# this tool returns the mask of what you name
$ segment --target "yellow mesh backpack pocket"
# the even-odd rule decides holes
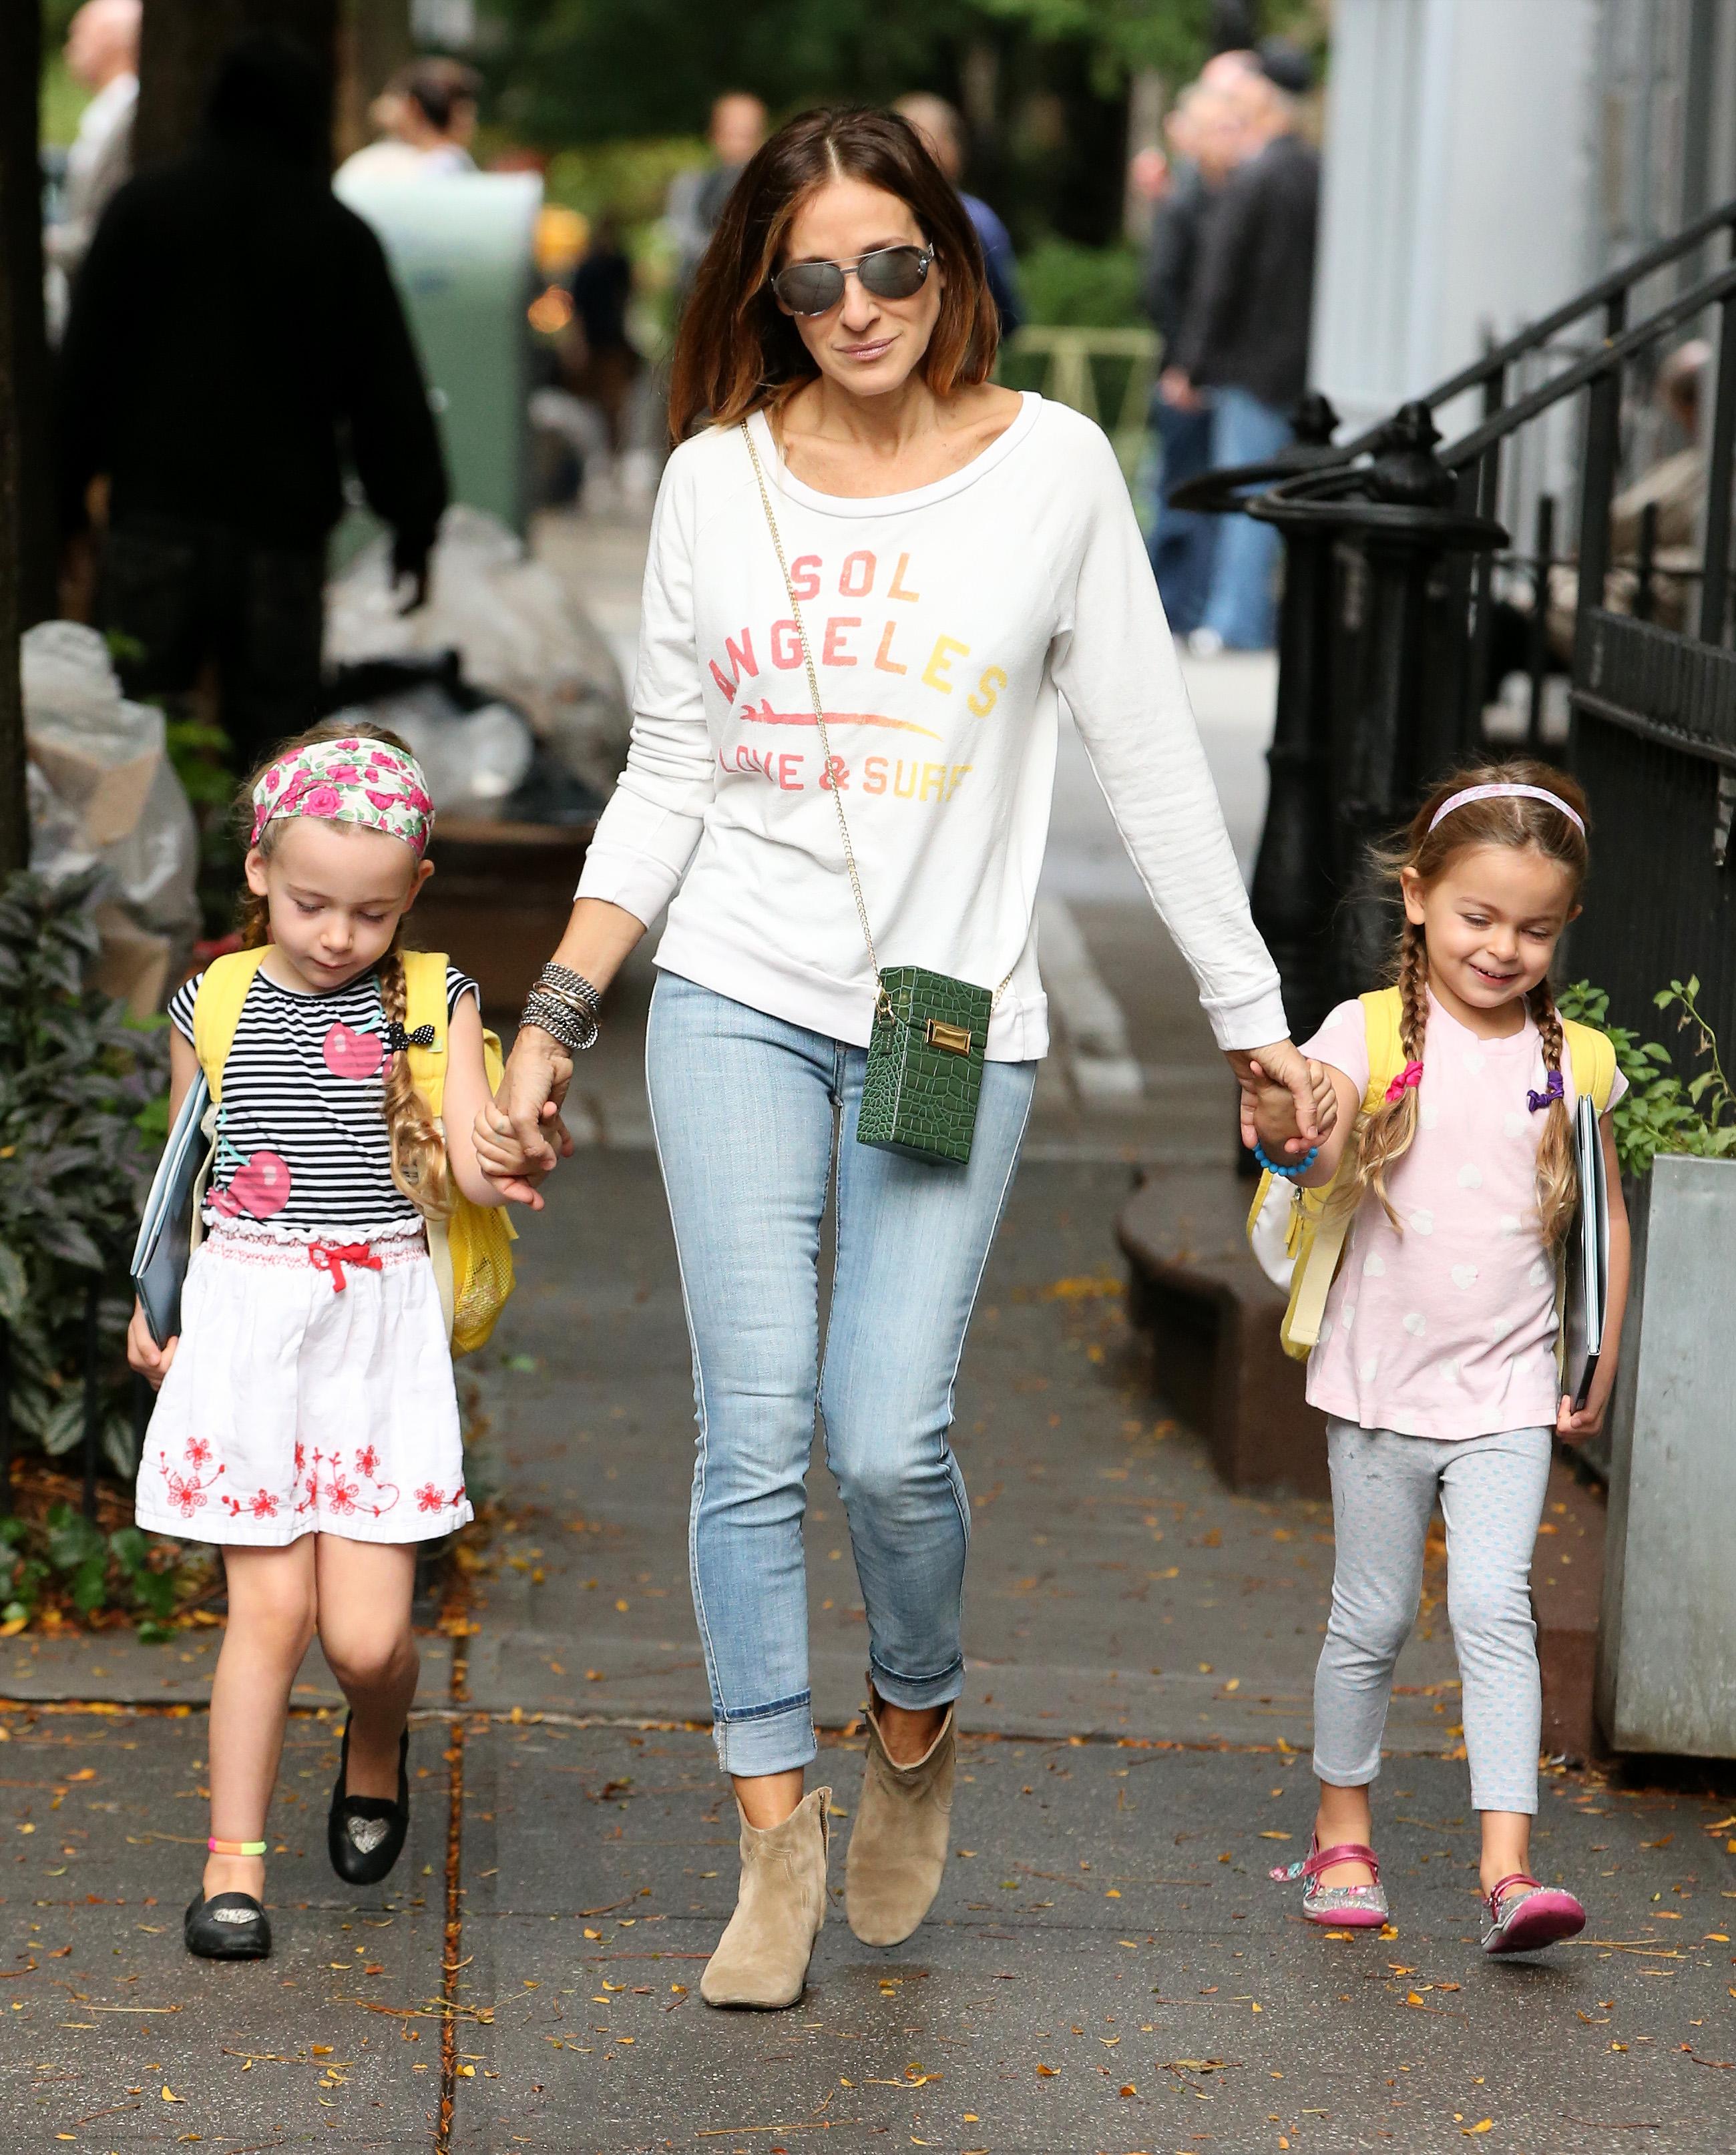
[[[455,1190],[453,1210],[445,1221],[428,1221],[428,1243],[454,1358],[484,1345],[515,1283],[510,1244],[517,1237],[503,1207],[479,1206]],[[426,1026],[434,1028],[433,1047],[408,1049],[414,1080],[441,1130],[447,1057],[446,955],[405,951],[406,1028],[412,1033]],[[500,1043],[494,1031],[484,1030],[484,1072],[491,1092],[498,1087],[504,1068]]]

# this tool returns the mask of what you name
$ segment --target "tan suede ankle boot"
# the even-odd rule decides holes
[[[794,2005],[802,1994],[812,1951],[824,1920],[829,1845],[829,1788],[811,1790],[788,1820],[771,1829],[755,1829],[742,1817],[740,1836],[740,1881],[736,1909],[700,1978],[701,1999],[713,2006],[772,2009]]]
[[[938,1891],[946,1863],[955,1770],[955,1717],[952,1706],[923,1758],[907,1767],[894,1763],[886,1750],[873,1702],[868,1708],[867,1759],[862,1790],[847,1856],[846,1909],[849,1926],[860,1941],[874,1946],[899,1944],[917,1929]]]

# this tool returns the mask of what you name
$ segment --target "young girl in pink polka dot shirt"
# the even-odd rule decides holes
[[[1555,1359],[1557,1258],[1578,1203],[1572,1140],[1573,1075],[1548,974],[1586,872],[1585,802],[1574,782],[1547,765],[1517,762],[1456,775],[1435,789],[1391,863],[1406,914],[1396,963],[1405,1067],[1370,1113],[1361,1112],[1370,1075],[1363,1011],[1355,1000],[1337,1006],[1304,1051],[1322,1065],[1337,1104],[1337,1123],[1299,1180],[1307,1187],[1329,1184],[1350,1149],[1344,1197],[1353,1220],[1308,1373],[1308,1399],[1326,1412],[1337,1544],[1332,1612],[1315,1681],[1315,1769],[1321,1787],[1314,1842],[1301,1876],[1307,1916],[1336,1925],[1379,1924],[1387,1912],[1371,1842],[1370,1786],[1376,1777],[1395,1662],[1418,1612],[1426,1529],[1437,1496],[1447,1525],[1449,1613],[1462,1673],[1465,1738],[1481,1829],[1485,1951],[1527,1951],[1576,1933],[1585,1917],[1573,1894],[1540,1885],[1527,1870],[1536,1794],[1542,1701],[1528,1579],[1555,1437],[1573,1442],[1600,1429],[1612,1388],[1628,1269],[1627,1229],[1608,1112],[1601,1123],[1612,1222],[1606,1344],[1583,1409],[1561,1396]],[[1297,1129],[1288,1094],[1269,1088],[1254,1116],[1262,1149],[1276,1159]]]

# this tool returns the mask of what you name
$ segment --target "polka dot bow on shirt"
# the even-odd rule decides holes
[[[426,853],[435,814],[422,772],[412,756],[365,736],[305,744],[278,758],[263,772],[252,793],[254,814],[250,842],[256,846],[268,825],[281,818],[299,816],[359,824],[403,840],[419,858]]]

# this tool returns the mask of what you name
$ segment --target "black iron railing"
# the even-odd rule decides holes
[[[1253,909],[1281,970],[1293,1028],[1311,1029],[1334,999],[1370,984],[1391,945],[1390,902],[1369,877],[1370,849],[1403,824],[1429,785],[1455,762],[1516,750],[1563,756],[1587,788],[1596,823],[1594,900],[1575,932],[1569,962],[1609,987],[1616,1015],[1641,1023],[1655,988],[1697,971],[1710,1014],[1736,1028],[1736,887],[1724,868],[1736,800],[1736,658],[1723,648],[1731,618],[1733,454],[1736,454],[1736,201],[1708,212],[1347,444],[1333,444],[1335,417],[1318,396],[1298,412],[1297,446],[1273,463],[1214,472],[1175,491],[1177,506],[1250,514],[1276,526],[1285,540],[1279,680],[1267,813],[1254,875]],[[1642,517],[1631,557],[1612,561],[1611,509],[1621,472],[1626,386],[1679,332],[1715,313],[1717,356],[1704,464],[1706,510],[1698,562],[1658,567],[1656,516]],[[1519,504],[1512,450],[1574,398],[1585,401],[1574,547],[1561,550],[1556,496],[1540,489],[1532,498],[1530,551],[1510,549],[1503,504]],[[1661,273],[1688,266],[1721,234],[1728,261],[1658,297],[1646,293]],[[1478,423],[1443,448],[1434,417],[1469,393],[1481,397]],[[1558,739],[1549,724],[1549,678],[1569,674],[1569,721]],[[1523,675],[1527,692],[1520,724],[1494,694],[1499,673]],[[1655,618],[1667,588],[1680,627]]]

